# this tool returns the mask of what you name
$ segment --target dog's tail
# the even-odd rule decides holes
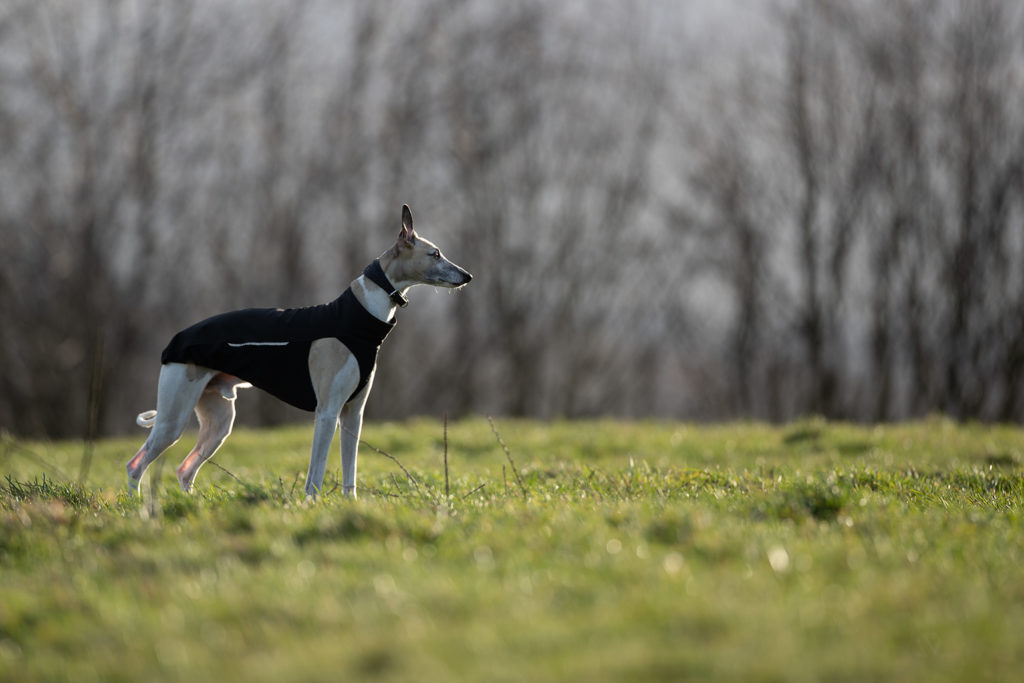
[[[144,428],[152,428],[156,420],[157,412],[156,410],[148,410],[139,414],[136,419],[138,425]]]

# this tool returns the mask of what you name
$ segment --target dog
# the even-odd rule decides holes
[[[411,209],[403,204],[401,230],[394,245],[383,253],[332,303],[297,309],[246,309],[211,317],[177,333],[162,353],[157,393],[157,408],[138,414],[137,424],[152,430],[144,444],[127,464],[128,488],[139,495],[141,480],[148,466],[179,439],[193,410],[199,421],[198,442],[176,470],[182,491],[191,492],[199,468],[217,452],[233,428],[237,390],[256,386],[289,403],[315,413],[315,424],[305,494],[316,499],[321,489],[330,448],[340,422],[343,493],[356,499],[356,462],[364,409],[373,382],[378,348],[395,324],[396,309],[407,305],[406,291],[419,284],[456,289],[470,282],[472,274],[444,257],[436,245],[414,233]]]

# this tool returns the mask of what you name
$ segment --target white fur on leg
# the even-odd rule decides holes
[[[346,401],[359,383],[359,368],[355,357],[336,339],[326,340],[317,340],[311,348],[310,359],[310,369],[318,402],[310,461],[305,488],[307,496],[316,497],[321,489],[330,449],[343,409],[347,410]],[[365,388],[360,395],[365,395]]]
[[[215,379],[210,382],[194,408],[200,427],[196,446],[179,466],[177,473],[179,484],[183,491],[187,493],[191,491],[195,478],[201,466],[215,454],[231,432],[235,415],[233,386],[229,384],[230,391],[224,391],[222,383]]]
[[[127,464],[128,490],[135,494],[140,493],[141,480],[149,465],[180,438],[193,409],[211,378],[217,371],[171,362],[161,367],[158,383],[157,407],[154,416],[153,411],[147,411],[139,416],[139,423],[145,426],[152,418],[152,430],[145,443]]]
[[[316,498],[321,490],[326,468],[330,445],[333,440],[338,424],[338,414],[327,411],[322,412],[318,410],[314,430],[314,434],[310,461],[305,488],[307,496]]]
[[[360,438],[365,404],[374,379],[372,372],[364,389],[343,408],[341,416],[341,430],[340,445],[342,472],[342,481],[344,494],[351,499],[356,499],[357,467],[358,446]]]

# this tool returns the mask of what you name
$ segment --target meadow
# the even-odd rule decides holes
[[[811,420],[785,425],[599,421],[551,422],[469,419],[444,425],[438,419],[367,425],[360,454],[360,500],[344,500],[338,484],[336,443],[322,499],[311,503],[301,494],[312,428],[239,429],[199,475],[193,496],[178,492],[173,471],[191,445],[188,434],[146,477],[143,500],[123,494],[124,466],[144,437],[96,442],[26,442],[4,436],[0,446],[0,681],[359,680],[471,681],[626,680],[869,681],[1002,681],[1018,679],[1024,663],[1024,430],[1010,426],[964,425],[938,418],[909,424],[860,426]]]

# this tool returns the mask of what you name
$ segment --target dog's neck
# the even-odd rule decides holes
[[[408,305],[408,300],[404,295],[392,281],[386,273],[379,258],[364,269],[363,274],[366,279],[382,288],[387,293],[392,302],[399,307],[404,307]]]
[[[393,319],[397,308],[385,291],[363,275],[361,275],[350,283],[350,287],[355,297],[364,308],[375,317],[383,321],[388,322]]]
[[[350,283],[350,287],[356,298],[363,307],[375,317],[385,322],[391,321],[395,315],[398,305],[396,301],[404,301],[404,295],[411,285],[403,287],[395,284],[397,295],[389,292],[374,280],[367,276],[365,272]],[[385,272],[384,278],[388,277]]]

